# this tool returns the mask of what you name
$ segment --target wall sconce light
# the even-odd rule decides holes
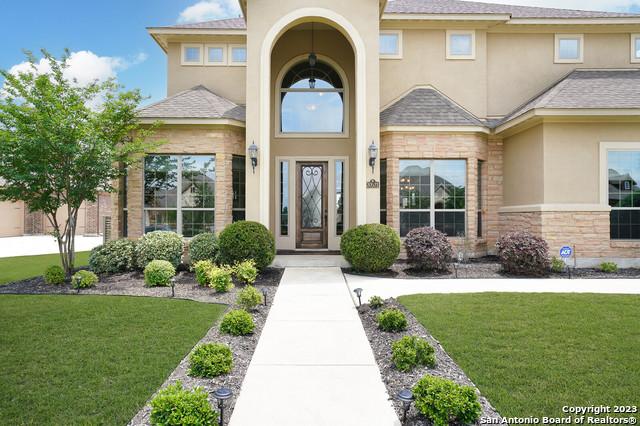
[[[257,167],[258,163],[258,146],[253,143],[249,146],[248,150],[249,158],[250,156],[253,172],[255,175],[255,168]]]
[[[369,151],[369,165],[370,165],[372,169],[372,174],[375,170],[375,165],[378,153],[378,148],[374,141],[372,141],[372,142],[368,149]]]
[[[220,411],[219,426],[224,426],[224,401],[225,401],[231,398],[233,394],[232,390],[226,387],[222,387],[214,391],[213,395],[218,401],[218,407]]]

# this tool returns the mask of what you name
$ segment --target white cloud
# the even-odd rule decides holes
[[[241,13],[238,0],[203,0],[188,7],[181,12],[178,19],[178,23],[186,23],[238,17]]]
[[[635,7],[640,6],[640,0],[564,0],[560,2],[556,0],[487,0],[484,2],[507,4],[542,7],[585,10],[606,11],[622,12],[620,11],[628,11]]]

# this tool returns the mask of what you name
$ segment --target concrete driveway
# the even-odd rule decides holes
[[[34,255],[43,254],[58,253],[58,247],[55,238],[49,235],[38,235],[40,236],[0,237],[0,258],[8,257]],[[76,251],[88,251],[102,243],[102,236],[95,237],[77,236],[75,241]]]

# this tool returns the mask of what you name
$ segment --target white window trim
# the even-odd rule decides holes
[[[446,30],[446,60],[476,60],[476,34],[475,30]],[[451,35],[471,35],[471,55],[458,55],[452,54],[450,50],[451,46]]]
[[[388,34],[391,35],[398,35],[398,50],[396,54],[383,54],[379,52],[380,59],[403,59],[403,30],[381,30],[380,35]]]
[[[247,47],[246,44],[230,44],[229,43],[227,52],[228,58],[228,65],[231,66],[246,66],[246,61],[242,62],[237,62],[233,60],[233,49],[242,48],[246,51]]]
[[[584,34],[555,34],[554,41],[554,63],[562,64],[573,63],[584,63]],[[560,58],[560,54],[559,43],[563,39],[579,39],[579,57],[576,59],[564,59]]]
[[[636,142],[600,142],[600,204],[604,207],[609,207],[608,190],[609,186],[608,165],[608,153],[612,151],[640,151],[640,141]]]
[[[636,40],[640,39],[640,33],[630,34],[630,40],[631,44],[630,49],[630,62],[633,63],[640,63],[640,57],[636,57],[636,50],[635,48]]]
[[[186,66],[199,66],[203,65],[203,61],[204,49],[202,44],[182,43],[180,49],[181,65]],[[200,53],[200,57],[198,62],[189,62],[185,61],[185,50],[188,48],[199,48]]]
[[[228,63],[228,50],[226,44],[219,44],[214,43],[210,44],[204,44],[204,66],[226,66]],[[209,48],[221,48],[223,52],[223,58],[222,62],[209,62]]]

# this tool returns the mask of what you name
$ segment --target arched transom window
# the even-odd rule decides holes
[[[325,62],[318,60],[312,67],[308,61],[302,61],[291,67],[282,80],[280,91],[280,132],[284,134],[312,133],[341,134],[345,132],[345,105],[344,98],[345,94],[344,85],[339,73],[335,69]]]

